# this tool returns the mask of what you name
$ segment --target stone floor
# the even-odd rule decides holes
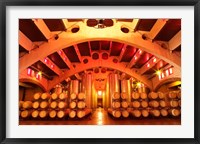
[[[70,119],[68,118],[64,119],[60,119],[50,120],[49,119],[43,120],[21,120],[19,121],[19,125],[179,125],[181,124],[181,120],[179,116],[179,118],[134,118],[130,117],[125,119],[122,118],[118,119],[114,118],[107,113],[107,111],[101,108],[99,108],[92,112],[92,114],[82,119],[77,119],[79,118],[74,119]]]

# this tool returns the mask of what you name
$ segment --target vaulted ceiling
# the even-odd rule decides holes
[[[180,70],[181,64],[181,19],[99,19],[23,19],[19,19],[19,66],[20,78],[24,77],[24,73],[28,68],[33,70],[36,72],[42,72],[43,79],[45,79],[46,90],[49,90],[59,83],[66,84],[67,81],[77,79],[81,79],[84,73],[91,72],[97,73],[114,72],[119,74],[121,76],[124,72],[127,76],[127,78],[133,77],[142,82],[150,88],[152,85],[152,80],[155,76],[155,70],[164,70],[172,67]]]

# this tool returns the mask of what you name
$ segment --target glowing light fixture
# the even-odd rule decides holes
[[[54,65],[52,63],[51,68],[54,68]]]
[[[139,89],[142,85],[141,82],[137,82],[136,85]]]
[[[141,48],[140,50],[139,48],[139,54],[143,53],[142,52]]]
[[[136,61],[137,57],[137,56],[134,57]]]
[[[44,60],[45,63],[48,63],[48,59],[46,57]]]
[[[161,75],[161,70],[157,70],[156,72],[156,76],[157,74],[158,76]]]
[[[150,64],[148,62],[147,67],[150,67]]]
[[[165,76],[163,72],[161,75],[161,78],[164,78]]]
[[[169,71],[167,69],[165,72],[166,76],[169,76]]]
[[[157,60],[155,57],[153,60],[154,64]]]
[[[172,74],[173,72],[172,68],[169,69],[169,74]]]
[[[27,75],[31,76],[31,73],[32,71],[29,67],[27,70]]]
[[[102,95],[102,91],[98,91],[98,95],[101,96]]]

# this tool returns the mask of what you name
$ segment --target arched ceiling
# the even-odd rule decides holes
[[[81,79],[82,75],[88,71],[92,71],[97,73],[97,68],[99,73],[103,73],[103,71],[117,72],[121,76],[123,72],[129,77],[133,77],[142,82],[152,90],[152,78],[155,77],[155,71],[159,69],[164,69],[167,67],[174,67],[179,70],[181,66],[181,19],[113,19],[105,21],[105,23],[92,26],[96,20],[90,21],[86,19],[19,19],[19,68],[20,76],[28,68],[32,69],[37,72],[41,71],[43,78],[49,81],[44,85],[48,91],[60,82],[64,83],[70,79]]]

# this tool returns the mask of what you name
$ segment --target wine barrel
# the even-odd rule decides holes
[[[154,100],[153,100],[149,102],[149,106],[153,107],[154,108],[160,107],[159,106],[159,102]]]
[[[44,100],[48,100],[50,98],[50,94],[48,93],[44,93],[41,95],[41,99]]]
[[[124,100],[128,98],[128,94],[124,92],[122,92],[121,95],[121,99]]]
[[[32,108],[32,102],[30,101],[24,101],[22,106],[24,109],[28,109]]]
[[[54,109],[57,108],[57,102],[56,101],[52,101],[50,105],[50,108]]]
[[[141,101],[140,105],[142,106],[140,107],[147,108],[148,106],[148,102],[144,100],[142,101]]]
[[[32,107],[35,109],[39,108],[40,104],[39,101],[35,101],[34,103],[33,101]]]
[[[122,112],[122,116],[125,118],[127,118],[129,116],[129,112],[127,110],[123,110]]]
[[[151,109],[150,114],[155,117],[159,117],[160,115],[160,111],[156,109],[153,110],[152,111]]]
[[[35,93],[33,97],[34,100],[39,100],[41,96],[41,93]]]
[[[169,109],[169,111],[168,111],[170,115],[175,116],[175,117],[180,115],[180,113],[181,113],[179,109]]]
[[[134,101],[133,100],[132,105],[134,108],[139,108],[140,106],[140,102],[138,101]]]
[[[164,99],[165,97],[164,93],[160,92],[158,92],[158,95],[159,99]]]
[[[57,93],[53,93],[51,96],[51,98],[52,100],[56,100],[58,97]]]
[[[77,105],[78,108],[81,109],[85,108],[86,105],[84,101],[79,101]]]
[[[38,110],[34,110],[31,115],[32,115],[32,118],[38,118],[39,114],[39,111]]]
[[[168,115],[168,111],[166,109],[162,109],[160,110],[161,116],[166,117]]]
[[[181,100],[178,100],[178,104],[180,108],[181,106]]]
[[[181,91],[178,91],[177,94],[177,98],[181,99]]]
[[[60,118],[64,118],[65,114],[66,113],[62,110],[59,110],[57,113],[57,117]]]
[[[168,97],[171,99],[175,99],[177,96],[176,92],[175,91],[171,91],[168,93]]]
[[[151,91],[148,95],[148,98],[151,99],[157,99],[158,97],[158,93],[152,92]]]
[[[166,101],[162,100],[160,100],[159,103],[160,107],[164,107],[163,108],[168,106]]]
[[[113,117],[117,118],[121,117],[121,112],[118,110],[113,110],[112,113]]]
[[[23,105],[24,101],[19,101],[19,109],[21,109]]]
[[[75,100],[77,96],[75,93],[72,93],[70,96],[71,101],[72,100]]]
[[[141,111],[139,110],[134,110],[130,112],[133,117],[137,117],[138,119],[141,115]]]
[[[32,113],[28,110],[25,110],[21,112],[21,117],[24,118],[28,118],[31,114]]]
[[[171,100],[170,102],[170,106],[174,108],[177,107],[178,107],[178,101],[174,100]]]
[[[120,94],[117,92],[115,92],[112,97],[115,101],[116,100],[120,98]]]
[[[62,94],[59,94],[59,99],[62,100],[66,99],[67,97],[68,96],[64,93],[60,93]]]
[[[145,92],[141,92],[143,93],[140,93],[140,98],[142,99],[146,99],[147,98],[147,94]]]
[[[80,100],[84,100],[85,98],[85,94],[81,92],[81,93],[78,94],[78,99]]]
[[[76,102],[72,101],[69,106],[71,109],[77,108],[76,107]]]
[[[57,114],[58,113],[54,110],[51,110],[49,113],[49,117],[51,118],[55,118]]]
[[[40,118],[44,118],[47,117],[47,111],[43,110],[39,112],[39,114]]]
[[[58,102],[58,108],[62,109],[66,108],[67,104],[65,103],[67,102],[62,101]]]
[[[126,101],[122,101],[121,103],[121,107],[124,108],[128,108],[128,102]]]
[[[76,116],[76,111],[72,110],[69,112],[69,117],[71,118],[75,118]]]
[[[113,102],[112,105],[113,108],[120,108],[120,102],[116,101],[117,102]]]
[[[77,117],[79,118],[83,118],[85,115],[85,111],[83,110],[78,110],[77,113]]]
[[[42,101],[40,104],[40,108],[44,109],[48,107],[48,102],[46,101]]]
[[[148,117],[149,115],[149,114],[148,110],[144,109],[141,111],[142,116],[144,117]]]
[[[140,95],[138,94],[140,93],[134,92],[133,91],[131,95],[132,99],[136,100],[139,99]]]

